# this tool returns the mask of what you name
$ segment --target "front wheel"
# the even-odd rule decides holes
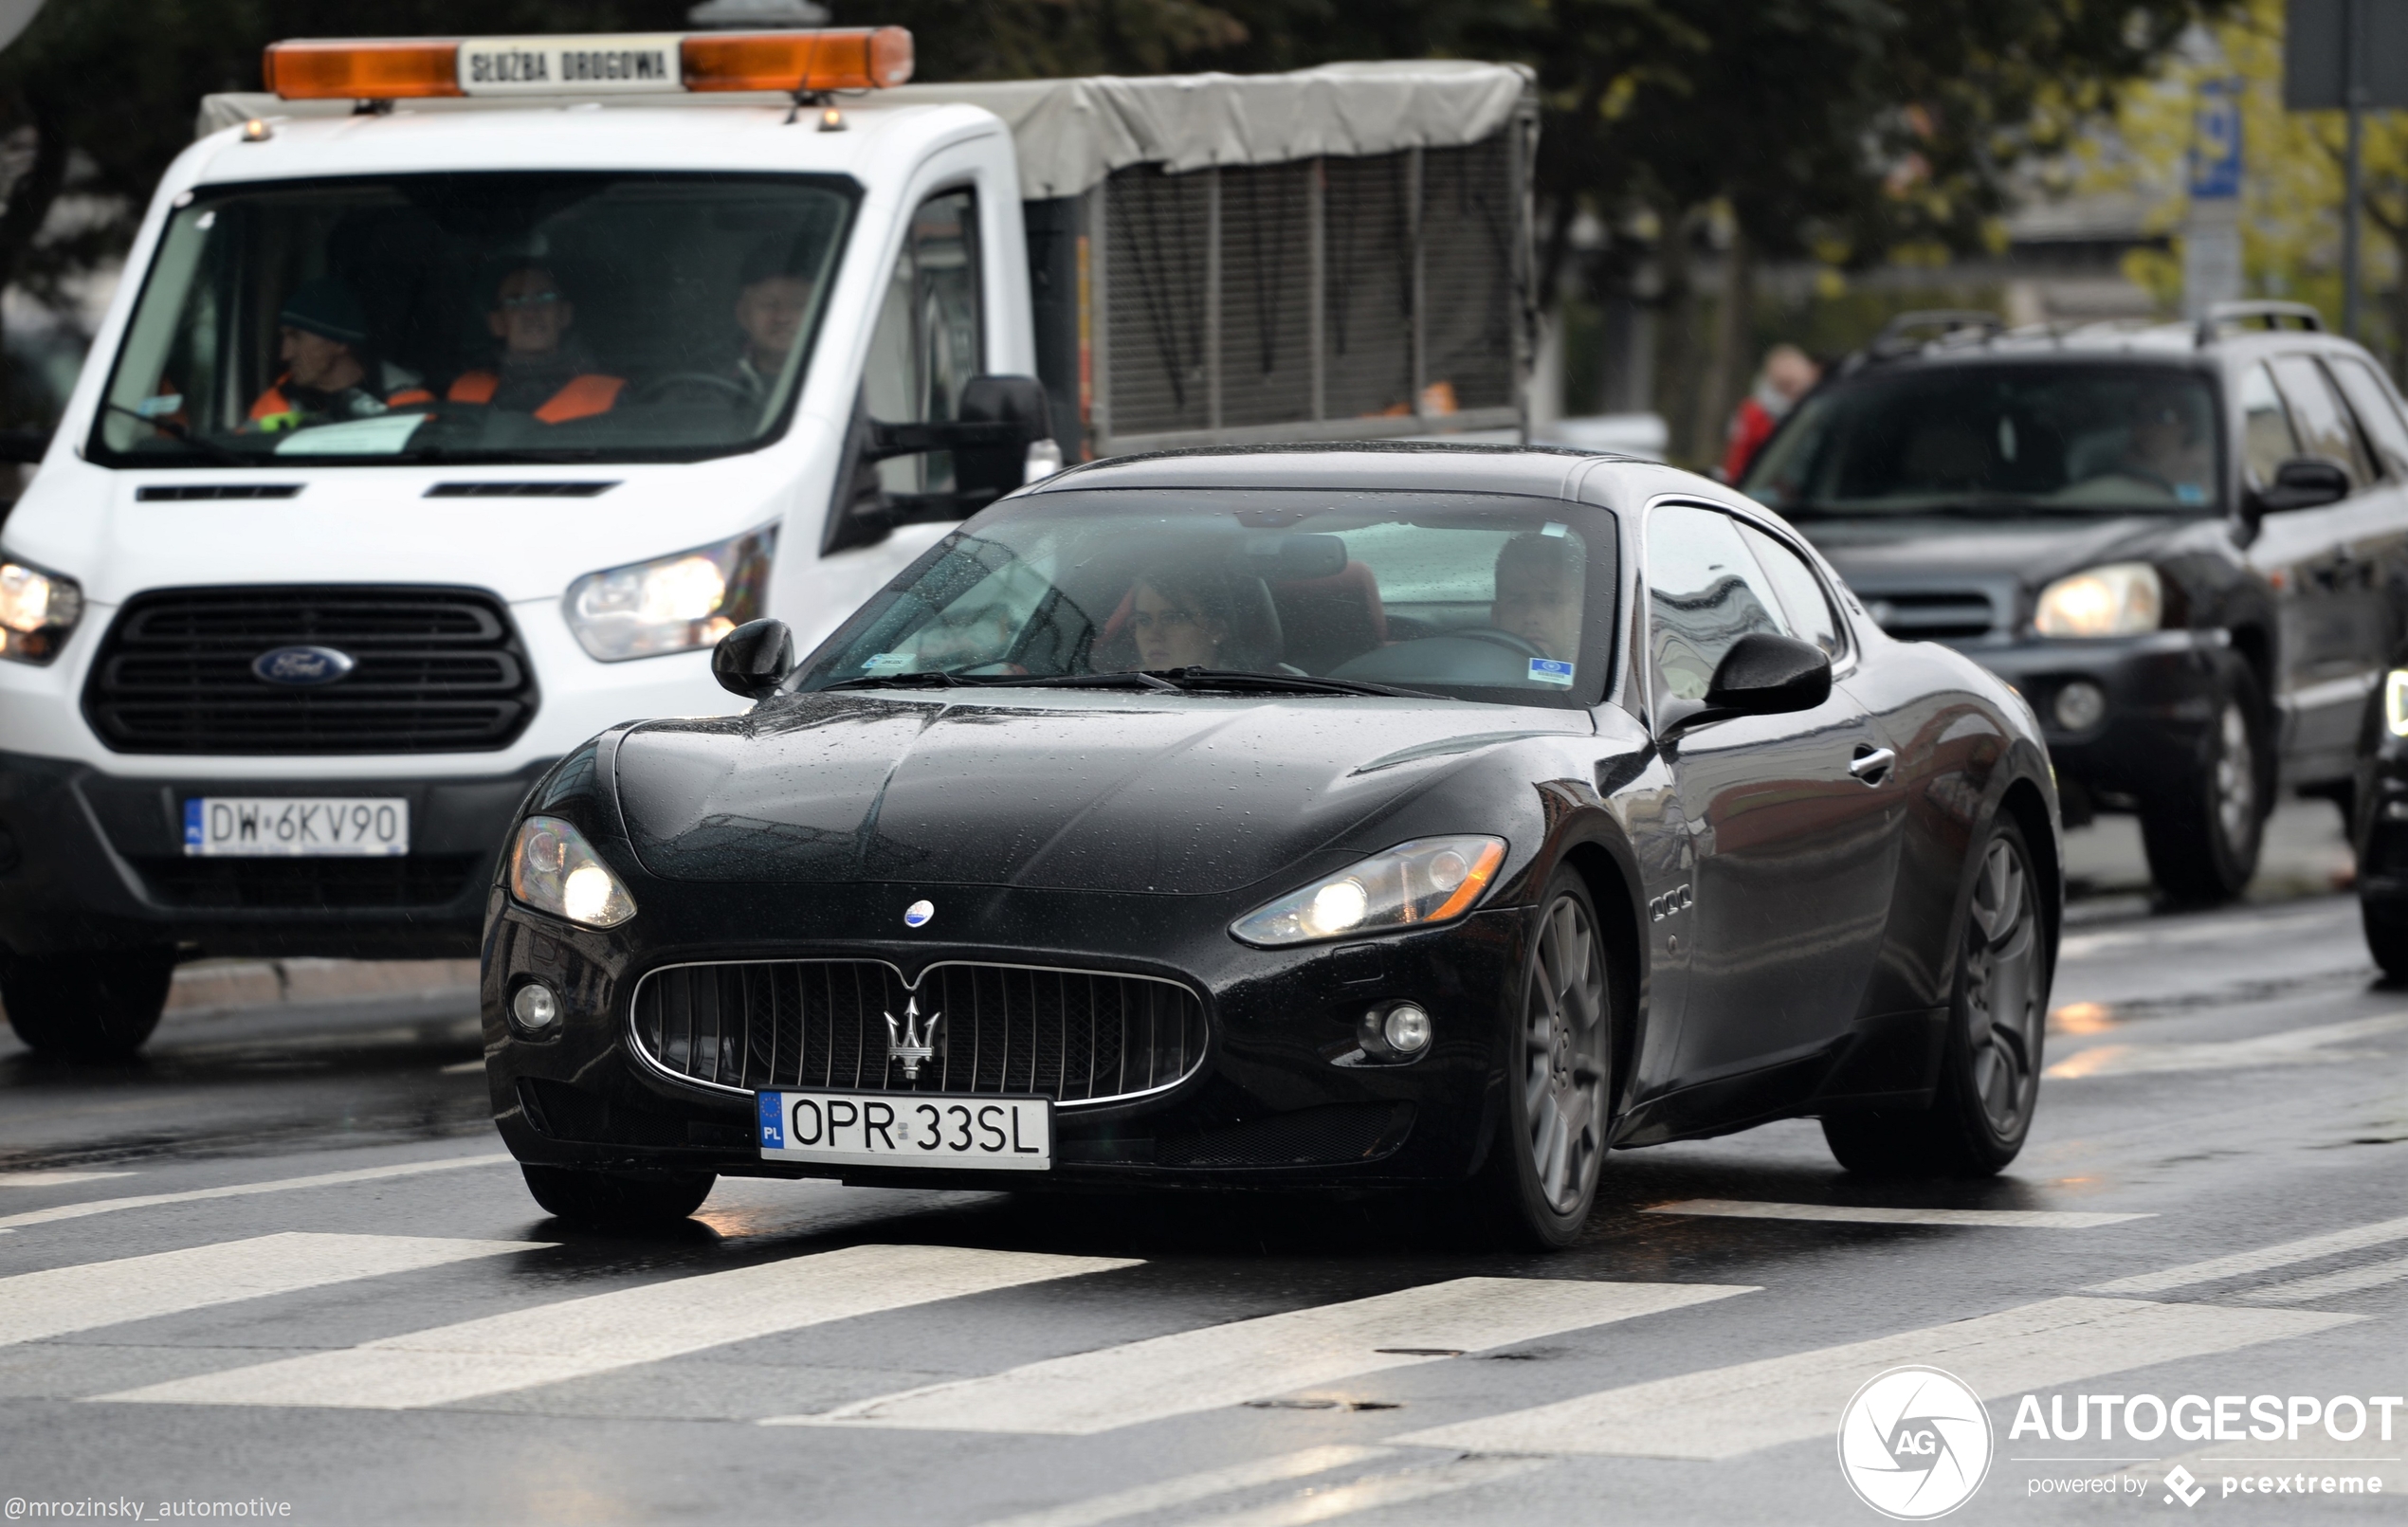
[[[2369,952],[2389,981],[2396,982],[2408,981],[2408,903],[2362,900],[2362,922]]]
[[[36,1053],[79,1062],[111,1062],[128,1060],[144,1045],[159,1022],[168,998],[176,958],[173,948],[26,956],[0,953],[0,1001],[17,1036]]]
[[[708,1172],[677,1172],[655,1173],[618,1173],[523,1164],[520,1168],[530,1193],[545,1210],[575,1227],[599,1229],[638,1230],[665,1228],[690,1216],[705,1201],[715,1183],[715,1174]]]
[[[1987,1176],[2001,1171],[2022,1149],[2036,1105],[2052,956],[2028,846],[2015,822],[2000,821],[1981,849],[1960,950],[1941,1078],[1930,1106],[1921,1109],[1836,1113],[1822,1120],[1827,1142],[1840,1165],[1854,1173],[1891,1176]]]
[[[1591,1211],[1608,1142],[1612,1091],[1613,1015],[1602,944],[1592,901],[1577,872],[1559,870],[1542,897],[1513,1008],[1515,1023],[1507,1049],[1506,1104],[1500,1136],[1492,1144],[1482,1193],[1511,1239],[1544,1249],[1562,1248],[1577,1237]]]
[[[2268,805],[2255,719],[2258,713],[2255,685],[2245,674],[2236,676],[2217,699],[2216,716],[2190,778],[2169,783],[2162,797],[2143,804],[2141,816],[2144,850],[2153,882],[2168,900],[2180,905],[2215,905],[2238,897],[2255,873]]]

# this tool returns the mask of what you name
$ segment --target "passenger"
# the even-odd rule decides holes
[[[1012,609],[1000,601],[980,607],[958,605],[948,609],[920,633],[916,645],[920,671],[943,671],[1005,662],[1014,634]]]
[[[598,373],[586,350],[569,336],[575,313],[549,267],[529,262],[507,268],[496,283],[494,304],[486,318],[488,330],[502,346],[497,369],[471,370],[455,379],[446,396],[450,401],[530,413],[549,425],[602,414],[611,409],[626,384],[623,378]]]
[[[1162,570],[1145,574],[1133,589],[1129,621],[1137,650],[1137,667],[1150,672],[1193,666],[1209,668],[1238,665],[1227,660],[1235,624],[1232,598],[1223,580],[1210,574]]]
[[[248,427],[270,432],[319,424],[377,416],[398,407],[434,401],[413,375],[366,354],[369,329],[363,308],[348,286],[337,278],[322,276],[301,282],[280,310],[280,357],[286,369],[254,401],[247,413]],[[372,389],[369,383],[373,373],[385,386]]]
[[[739,274],[739,294],[734,309],[735,321],[743,337],[742,348],[731,367],[736,379],[755,401],[765,399],[778,382],[811,307],[814,285],[809,276],[790,268],[794,255],[787,241],[766,241],[750,251]]]
[[[1567,536],[1523,533],[1512,537],[1500,549],[1495,565],[1491,625],[1529,643],[1549,660],[1567,661],[1577,659],[1583,604],[1583,557]]]

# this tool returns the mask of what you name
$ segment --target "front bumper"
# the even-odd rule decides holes
[[[521,799],[549,767],[548,760],[507,774],[456,779],[121,778],[73,761],[0,753],[0,945],[26,954],[173,944],[198,955],[379,957],[462,957],[476,953],[498,848]],[[186,859],[182,843],[182,802],[202,795],[394,795],[410,801],[411,852],[395,860]]]
[[[1001,1189],[1154,1184],[1271,1186],[1339,1183],[1383,1186],[1463,1180],[1475,1170],[1502,1102],[1499,1062],[1510,976],[1521,968],[1526,918],[1518,909],[1489,909],[1438,930],[1355,945],[1270,952],[1238,946],[1224,931],[1244,905],[1222,900],[900,885],[777,886],[636,882],[637,918],[611,934],[578,929],[525,910],[496,890],[486,936],[483,991],[487,1070],[498,1130],[522,1162],[607,1170],[695,1170],[764,1177],[833,1176],[863,1184]],[[637,1054],[629,1009],[637,980],[656,967],[695,961],[855,957],[891,962],[908,982],[939,961],[1012,963],[1174,978],[1201,996],[1210,1035],[1203,1062],[1179,1084],[1141,1099],[1057,1105],[1054,1167],[1041,1174],[815,1166],[759,1158],[754,1100],[667,1077]],[[1373,1003],[1409,996],[1432,1011],[1436,1035],[1430,1050],[1409,1064],[1364,1064],[1353,1040],[1356,1020]],[[504,1014],[507,999],[527,977],[541,977],[565,998],[566,1018],[543,1040],[522,1037]],[[943,936],[896,938],[903,907],[925,894],[939,901]]]
[[[2225,632],[2219,631],[2162,631],[2134,638],[2076,641],[2034,639],[1996,645],[1969,645],[1961,649],[2021,692],[2037,713],[2071,826],[2097,809],[2130,810],[2154,791],[2195,776],[2232,651]],[[2103,719],[2087,729],[2068,731],[2055,718],[2056,700],[2067,686],[2082,680],[2097,685],[2106,696]]]

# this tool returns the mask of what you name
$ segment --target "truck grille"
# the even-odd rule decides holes
[[[192,589],[152,591],[130,600],[108,633],[84,693],[85,715],[105,745],[120,753],[207,754],[336,754],[496,751],[516,740],[535,712],[537,696],[530,667],[504,609],[492,596],[467,589],[345,586]],[[287,687],[264,682],[251,671],[254,661],[271,649],[292,645],[332,646],[356,664],[339,680],[316,687]]]
[[[138,858],[132,861],[156,900],[171,905],[200,909],[317,909],[436,907],[449,904],[483,881],[488,861],[478,854],[326,859]]]
[[[672,1076],[733,1091],[805,1086],[858,1090],[1041,1095],[1064,1102],[1098,1102],[1160,1090],[1190,1075],[1202,1061],[1207,1032],[1201,1002],[1190,989],[1165,979],[1112,973],[992,964],[950,963],[928,968],[916,991],[906,990],[893,966],[868,960],[800,960],[686,965],[656,970],[640,980],[632,1004],[633,1033],[644,1054]],[[933,1053],[912,1080],[890,1057],[887,1013],[902,1023],[912,1002],[923,1026],[934,1022]]]

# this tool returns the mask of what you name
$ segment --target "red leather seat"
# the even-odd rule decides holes
[[[1387,622],[1376,576],[1364,563],[1350,560],[1339,573],[1325,577],[1277,582],[1270,588],[1286,641],[1286,661],[1313,674],[1323,674],[1388,642]]]

